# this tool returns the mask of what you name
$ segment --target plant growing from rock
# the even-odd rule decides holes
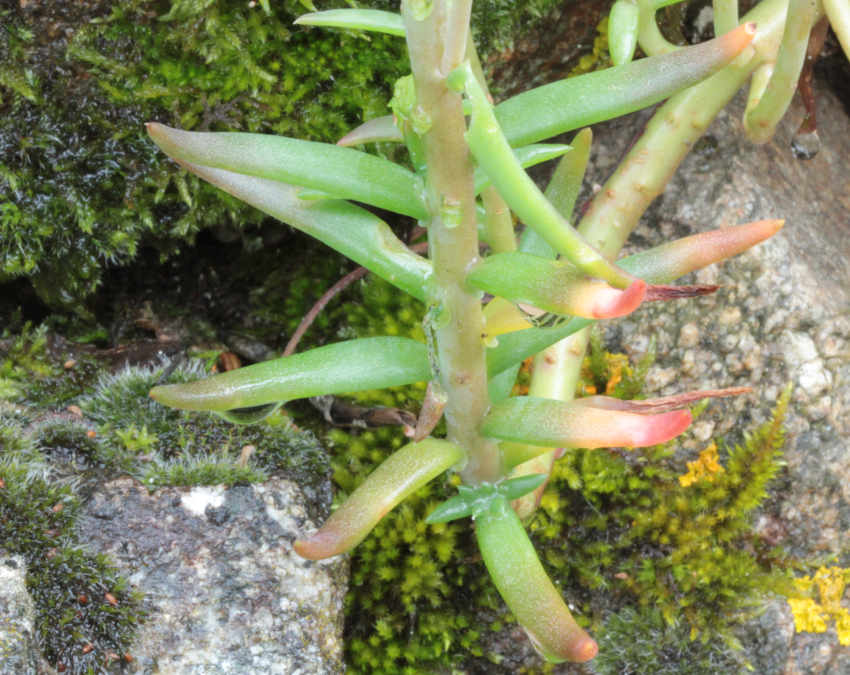
[[[404,0],[401,15],[363,10],[338,10],[302,16],[299,23],[371,30],[406,37],[413,75],[396,83],[391,115],[363,124],[334,146],[263,135],[191,133],[149,123],[151,138],[182,167],[259,209],[309,233],[426,304],[426,344],[406,338],[374,337],[339,343],[199,381],[155,388],[150,395],[163,404],[190,410],[211,410],[235,422],[258,421],[291,399],[427,382],[428,388],[413,442],[392,454],[356,489],[314,536],[293,545],[298,555],[315,560],[342,554],[360,543],[388,511],[424,484],[451,468],[461,479],[460,493],[433,509],[429,523],[473,517],[481,554],[500,594],[541,655],[551,661],[587,661],[597,654],[597,643],[578,625],[538,560],[521,520],[534,512],[557,457],[576,450],[615,446],[645,447],[667,442],[689,427],[692,414],[680,408],[699,399],[738,392],[696,392],[669,399],[627,402],[601,395],[572,400],[592,322],[627,315],[645,302],[712,293],[717,287],[670,286],[676,278],[745,250],[778,232],[783,221],[764,221],[688,237],[613,263],[641,215],[712,120],[738,90],[753,77],[744,126],[756,142],[768,140],[787,107],[808,52],[817,53],[827,14],[842,36],[850,23],[845,2],[765,0],[740,22],[736,2],[715,1],[717,39],[685,50],[665,41],[654,21],[655,10],[671,2],[619,0],[612,11],[609,34],[614,68],[534,89],[494,106],[469,33],[470,0]],[[586,211],[577,230],[570,221],[592,141],[589,130],[580,131],[569,147],[539,141],[664,100],[642,134]],[[429,260],[409,250],[381,219],[352,200],[417,219],[427,231]],[[406,143],[413,171],[349,147],[377,141]],[[528,176],[526,166],[565,155],[544,195]],[[535,368],[528,395],[509,397],[520,362],[534,355]],[[446,439],[429,435],[445,416]],[[632,62],[637,43],[651,57]],[[517,244],[514,214],[526,227]]]

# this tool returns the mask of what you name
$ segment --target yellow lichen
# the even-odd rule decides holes
[[[816,586],[820,597],[819,603],[810,597],[790,598],[788,600],[795,622],[796,632],[823,633],[828,628],[826,623],[830,618],[834,619],[839,641],[842,646],[850,646],[850,610],[840,605],[850,571],[837,567],[828,568],[820,567],[813,578],[808,576],[795,580],[794,584],[797,592],[803,595],[812,594]]]
[[[835,617],[836,621],[836,627],[840,644],[843,646],[850,646],[850,612],[846,609],[842,608],[840,614]]]
[[[791,608],[795,623],[796,632],[822,633],[826,631],[827,627],[822,614],[822,607],[811,598],[789,598],[788,602]]]
[[[840,610],[840,602],[845,590],[846,585],[845,578],[845,570],[838,567],[833,567],[829,569],[821,567],[815,575],[813,581],[817,585],[820,595],[822,604],[827,612],[831,614],[837,614]]]
[[[716,445],[712,442],[707,448],[700,453],[699,457],[696,461],[687,463],[689,471],[686,474],[679,477],[680,484],[684,487],[690,486],[703,479],[709,482],[713,482],[716,473],[724,473],[725,469],[719,463],[718,453]]]
[[[609,396],[613,394],[616,387],[622,380],[625,372],[630,375],[631,371],[629,367],[628,357],[624,354],[612,355],[609,358],[610,364],[611,375],[607,383],[605,393]]]

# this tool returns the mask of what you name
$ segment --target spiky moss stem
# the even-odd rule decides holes
[[[436,330],[442,374],[442,387],[448,398],[445,413],[449,437],[465,449],[468,461],[460,473],[464,481],[473,484],[498,481],[503,476],[499,448],[479,434],[478,427],[489,407],[488,385],[484,345],[482,341],[483,317],[480,299],[466,292],[463,281],[465,272],[478,257],[477,220],[471,155],[464,139],[465,127],[461,95],[447,89],[441,67],[447,36],[452,33],[446,0],[435,0],[426,19],[417,20],[416,14],[423,9],[413,0],[404,0],[402,10],[418,104],[430,120],[430,128],[423,136],[427,169],[426,188],[431,214],[428,224],[430,251],[434,272],[434,285],[429,301],[441,306],[443,314]]]

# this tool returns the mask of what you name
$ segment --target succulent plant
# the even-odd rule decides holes
[[[642,214],[713,119],[737,91],[753,77],[744,126],[755,141],[767,140],[787,107],[806,54],[828,17],[845,38],[849,24],[847,1],[765,0],[740,22],[736,2],[715,0],[716,40],[681,49],[663,39],[653,13],[670,0],[618,0],[610,16],[610,45],[615,67],[540,87],[494,106],[468,29],[472,0],[403,0],[400,14],[352,9],[302,15],[298,24],[377,31],[406,38],[413,75],[396,83],[391,115],[368,122],[345,136],[336,146],[258,134],[185,132],[149,123],[149,135],[177,164],[251,205],[315,237],[426,304],[426,344],[402,337],[373,337],[343,342],[189,383],[154,388],[150,395],[162,404],[189,410],[209,410],[240,424],[258,420],[291,399],[429,382],[414,441],[397,451],[368,477],[312,537],[294,543],[296,553],[312,560],[343,554],[361,542],[382,517],[413,491],[449,469],[460,475],[459,494],[434,509],[429,522],[473,517],[482,557],[501,595],[541,655],[551,661],[588,661],[599,651],[595,642],[576,622],[535,555],[521,520],[534,512],[556,458],[573,449],[616,446],[645,447],[669,441],[690,426],[689,402],[740,391],[697,392],[655,401],[625,402],[599,395],[572,401],[592,322],[625,315],[647,302],[712,293],[718,287],[669,285],[679,277],[743,251],[778,232],[782,220],[751,223],[688,237],[615,262],[618,252]],[[664,100],[621,164],[587,208],[577,229],[570,221],[592,143],[589,129],[580,130],[569,147],[539,142]],[[429,257],[419,256],[402,243],[379,216],[353,201],[418,220],[427,233]],[[378,141],[405,143],[413,170],[350,147]],[[545,194],[524,171],[530,164],[564,155]],[[534,372],[528,396],[509,396],[521,361],[534,356]],[[444,440],[429,436],[442,416],[448,432]],[[633,61],[637,44],[650,57]],[[525,226],[517,243],[516,220]]]

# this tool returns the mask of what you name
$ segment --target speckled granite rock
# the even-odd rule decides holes
[[[1,556],[0,561],[0,675],[36,675],[38,671],[38,654],[34,634],[35,610],[26,588],[26,566],[21,556]]]
[[[99,550],[109,554],[125,576],[145,593],[151,614],[134,644],[132,673],[166,675],[336,675],[344,672],[342,657],[342,605],[347,583],[347,560],[341,557],[320,563],[302,560],[292,552],[292,542],[314,528],[300,489],[290,481],[275,479],[257,485],[165,488],[149,493],[144,485],[130,478],[120,478],[104,484],[90,497],[80,522],[81,537]]]
[[[626,320],[611,322],[606,328],[608,346],[638,359],[645,353],[651,334],[658,339],[658,359],[648,378],[647,395],[666,396],[691,390],[752,385],[755,393],[732,400],[714,401],[695,426],[697,439],[688,450],[694,454],[713,436],[735,441],[765,419],[787,381],[794,384],[791,411],[787,418],[786,471],[775,486],[772,499],[757,518],[757,529],[796,555],[807,558],[835,554],[840,565],[850,567],[850,196],[850,119],[835,94],[815,82],[822,150],[810,163],[794,159],[788,145],[804,113],[796,100],[773,142],[758,147],[745,140],[740,121],[745,99],[739,97],[717,120],[642,221],[630,241],[631,252],[702,231],[768,218],[786,218],[786,226],[778,236],[742,256],[684,278],[681,283],[724,284],[715,296],[668,303],[648,303]],[[761,675],[834,675],[850,673],[850,649],[839,646],[834,626],[821,635],[795,634],[788,605],[778,600],[750,631],[756,670]],[[601,183],[646,117],[637,116],[600,130],[591,167],[592,181]]]

